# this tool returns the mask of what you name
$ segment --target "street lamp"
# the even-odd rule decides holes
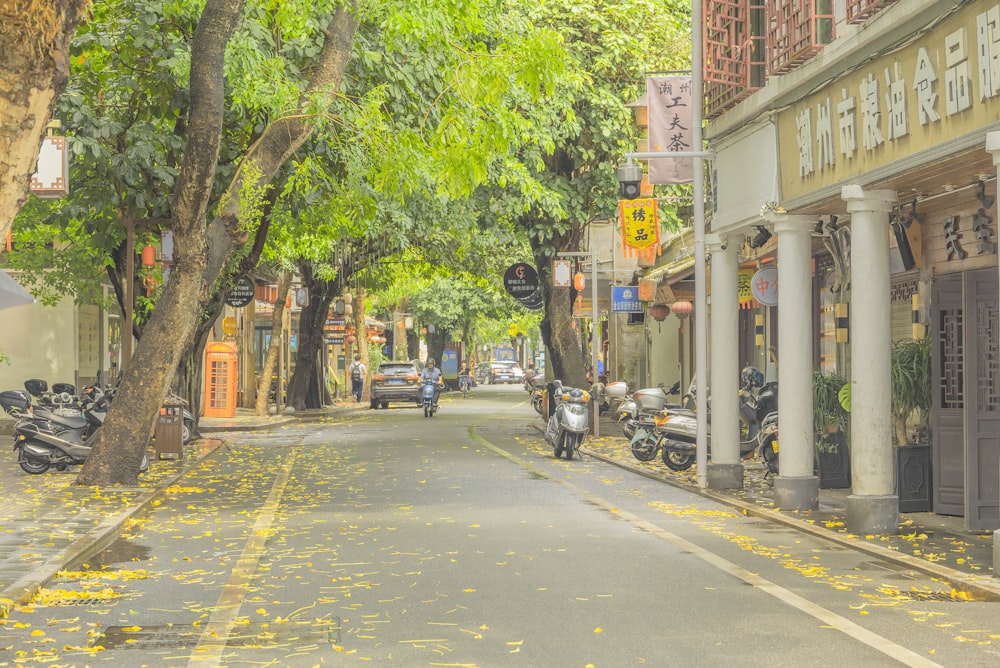
[[[707,393],[705,386],[707,379],[707,311],[705,247],[704,174],[703,160],[714,158],[714,152],[698,150],[694,151],[662,151],[625,153],[628,164],[634,159],[677,158],[693,158],[695,287],[696,368],[695,373],[699,386],[696,396],[697,448],[696,452],[699,487],[708,487],[707,468]],[[703,18],[703,3],[693,1],[692,6],[692,107],[692,146],[703,149],[702,121],[703,115],[703,38],[702,34]]]

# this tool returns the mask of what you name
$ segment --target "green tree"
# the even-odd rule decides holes
[[[369,141],[352,142],[354,135],[335,142],[345,155],[368,149],[346,165],[367,164],[365,182],[377,192],[407,198],[425,180],[439,197],[462,196],[487,179],[497,163],[506,168],[505,156],[534,140],[517,112],[504,106],[504,95],[515,85],[529,101],[552,87],[560,59],[549,34],[529,28],[501,32],[503,12],[483,13],[494,21],[485,25],[474,2],[457,5],[381,3],[360,8],[351,3],[328,12],[324,6],[298,5],[280,17],[293,25],[299,17],[323,17],[322,21],[303,22],[301,26],[313,39],[279,41],[273,32],[253,32],[258,24],[250,20],[234,31],[243,6],[237,1],[209,0],[193,31],[171,33],[174,42],[191,46],[158,66],[179,76],[190,70],[189,79],[178,76],[188,102],[175,117],[175,137],[183,140],[168,187],[153,177],[170,203],[169,224],[175,243],[174,271],[145,329],[98,442],[79,479],[80,484],[131,484],[148,429],[180,361],[191,345],[197,323],[258,222],[247,205],[247,194],[267,193],[291,159],[319,132],[333,137],[342,116],[325,125],[355,47],[355,36],[362,21],[380,26],[384,40],[416,40],[464,54],[468,67],[454,71],[448,87],[456,94],[434,98],[444,105],[436,121],[394,137],[394,152],[373,151]],[[231,85],[229,99],[248,117],[260,119],[242,143],[224,131],[227,77]],[[239,73],[281,70],[266,82],[267,104],[255,106]],[[235,166],[229,179],[219,167],[219,157]],[[286,47],[301,59],[294,71],[285,52]],[[280,8],[248,6],[251,16]],[[504,41],[482,40],[485,27],[492,36],[505,35]],[[365,224],[373,218],[362,213],[354,222]],[[128,87],[117,89],[117,98],[127,98]],[[341,201],[361,213],[367,207]],[[402,172],[400,163],[421,167]],[[133,102],[141,106],[147,101],[136,95]],[[225,55],[232,35],[231,58]]]
[[[522,6],[525,19],[560,32],[565,38],[572,62],[570,73],[562,77],[551,104],[533,107],[533,113],[551,129],[549,153],[523,153],[521,159],[535,179],[555,197],[529,202],[505,192],[503,206],[527,233],[542,286],[545,311],[540,330],[549,353],[547,362],[556,376],[569,384],[583,385],[585,361],[577,332],[571,328],[571,291],[552,288],[551,261],[558,252],[579,251],[592,221],[616,216],[617,186],[615,169],[625,153],[636,149],[636,131],[629,103],[641,96],[647,72],[690,68],[690,3],[641,0],[559,0]]]

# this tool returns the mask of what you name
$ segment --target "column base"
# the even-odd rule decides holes
[[[744,467],[742,463],[730,464],[721,464],[709,463],[707,468],[708,480],[708,487],[711,489],[743,489],[743,475]]]
[[[774,478],[774,506],[781,510],[816,510],[819,506],[819,478],[815,476],[792,477],[779,475]]]
[[[846,505],[846,526],[849,531],[856,534],[894,535],[898,533],[899,513],[899,499],[897,495],[852,495],[847,496]]]
[[[1000,529],[993,532],[993,571],[994,577],[1000,578]]]

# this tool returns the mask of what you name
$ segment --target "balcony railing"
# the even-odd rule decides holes
[[[705,24],[703,28],[705,55],[704,69],[706,113],[709,117],[717,116],[763,86],[765,65],[764,0],[705,0]]]
[[[832,42],[834,37],[833,0],[767,0],[766,9],[768,23],[767,36],[767,64],[768,74],[782,74],[790,71],[803,62],[813,56],[826,45]]]

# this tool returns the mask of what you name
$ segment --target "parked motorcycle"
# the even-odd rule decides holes
[[[553,413],[548,421],[544,435],[546,440],[553,446],[555,458],[564,454],[567,460],[573,459],[574,454],[579,455],[579,448],[590,427],[588,405],[591,396],[586,390],[563,386],[560,380],[556,380],[553,385],[554,389],[552,400],[557,402]]]
[[[540,415],[544,415],[545,400],[546,392],[545,380],[536,376],[525,380],[525,385],[530,393],[530,401],[533,409]]]
[[[432,417],[438,409],[438,403],[435,397],[436,393],[436,382],[432,380],[425,380],[421,392],[421,402],[425,417]]]
[[[12,392],[0,393],[0,403],[7,412],[19,415],[14,428],[14,449],[18,451],[18,463],[24,471],[30,474],[41,474],[53,466],[62,471],[69,466],[83,464],[89,455],[98,431],[107,415],[108,401],[104,396],[83,408],[83,417],[66,416],[41,406],[31,407],[26,395],[21,400],[12,402]],[[58,404],[69,404],[73,398],[67,393],[61,393],[57,400]],[[147,470],[149,465],[148,455],[143,451],[140,472]]]
[[[636,430],[640,422],[647,424],[651,423],[654,415],[667,408],[676,410],[680,408],[680,404],[669,404],[669,397],[675,395],[679,392],[680,386],[679,381],[669,388],[665,390],[662,383],[654,387],[637,390],[630,395],[626,395],[619,405],[617,411],[618,423],[622,425],[623,433],[630,439],[635,436]],[[616,389],[616,393],[621,390]]]
[[[761,457],[770,473],[776,473],[778,464],[777,382],[763,384],[763,378],[759,371],[748,366],[741,374],[740,413],[741,428],[739,453],[741,458]],[[660,452],[664,463],[674,471],[685,471],[693,465],[696,457],[697,421],[693,412],[672,412],[668,411],[654,418],[652,430],[645,421],[630,442],[630,449],[637,459],[648,462]],[[711,431],[709,422],[709,453]]]

